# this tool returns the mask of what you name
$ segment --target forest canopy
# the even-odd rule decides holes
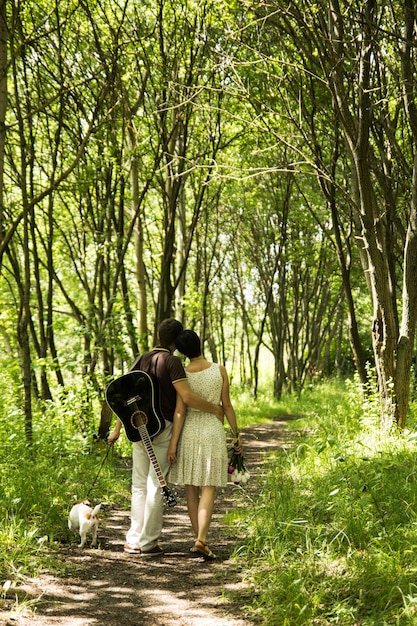
[[[201,334],[206,355],[229,366],[233,380],[257,393],[260,375],[272,364],[273,395],[301,390],[306,383],[334,374],[357,375],[365,389],[370,376],[376,378],[380,395],[382,427],[405,426],[414,381],[415,333],[417,318],[417,202],[416,9],[412,0],[384,4],[368,0],[344,2],[213,0],[174,2],[168,0],[54,0],[0,1],[0,323],[3,374],[21,406],[27,439],[31,439],[33,403],[51,401],[74,387],[82,388],[85,402],[101,397],[108,380],[126,370],[136,354],[152,346],[158,323],[172,315]]]

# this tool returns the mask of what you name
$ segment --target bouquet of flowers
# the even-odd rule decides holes
[[[236,484],[246,484],[250,478],[250,474],[245,466],[245,460],[243,455],[235,453],[235,446],[238,442],[237,438],[233,443],[233,447],[231,450],[231,454],[228,465],[228,472],[232,481]]]

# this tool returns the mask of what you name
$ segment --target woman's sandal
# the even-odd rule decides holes
[[[204,560],[208,561],[212,561],[217,558],[216,557],[216,556],[211,550],[207,544],[199,540],[198,539],[195,543],[194,548],[192,551],[195,555],[196,554],[203,556]]]

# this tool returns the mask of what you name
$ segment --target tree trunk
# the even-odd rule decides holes
[[[138,160],[135,155],[136,139],[133,129],[130,125],[128,131],[129,146],[132,152],[132,157],[130,167],[131,195],[132,210],[131,208],[132,219],[137,214],[136,227],[134,233],[135,255],[136,267],[135,265],[137,290],[137,326],[139,342],[139,353],[145,352],[149,349],[148,336],[147,311],[147,298],[145,274],[144,253],[144,243],[142,219],[142,212],[138,209],[140,200],[138,183],[139,181],[139,171]]]
[[[371,91],[371,69],[374,44],[374,14],[376,7],[374,0],[368,0],[363,4],[362,21],[362,30],[358,78],[358,98],[356,119],[351,113],[345,91],[345,84],[343,72],[343,22],[338,1],[334,0],[330,5],[329,18],[330,36],[334,58],[330,84],[334,97],[335,106],[351,156],[351,161],[357,186],[356,218],[361,230],[360,237],[362,244],[361,254],[364,261],[373,307],[373,317],[372,338],[381,404],[381,422],[384,427],[390,428],[393,422],[400,422],[398,399],[396,395],[395,384],[396,374],[395,361],[398,333],[397,317],[395,307],[394,289],[390,268],[389,252],[391,248],[389,244],[389,234],[384,227],[383,211],[378,208],[369,166],[370,153],[370,136],[372,120]]]
[[[395,384],[395,392],[398,403],[397,421],[400,428],[404,428],[406,423],[409,400],[412,359],[414,351],[415,336],[417,321],[417,150],[417,108],[415,100],[415,93],[416,85],[413,61],[415,42],[416,9],[413,0],[406,0],[404,9],[405,23],[405,29],[402,56],[402,66],[404,89],[404,100],[405,108],[412,132],[414,153],[411,206],[404,253],[403,285],[402,302],[402,315],[397,352],[397,366]]]
[[[5,124],[7,107],[7,66],[8,62],[7,53],[8,34],[6,8],[6,0],[0,0],[0,243],[2,242],[5,230],[4,219],[4,155],[6,128]],[[2,257],[0,254],[0,270],[2,263]]]

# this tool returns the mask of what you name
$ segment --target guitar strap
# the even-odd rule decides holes
[[[158,395],[158,405],[161,406],[160,387],[159,380],[157,374],[159,360],[160,362],[161,353],[156,349],[149,363],[147,368],[141,367],[141,364],[143,355],[138,356],[131,369],[137,370],[144,371],[153,377],[156,382],[157,380],[156,388]],[[167,421],[164,415],[161,415],[165,423]]]
[[[147,371],[146,369],[142,369],[141,365],[142,357],[144,355],[139,355],[132,366],[131,371],[137,370],[144,371],[151,376],[152,376],[155,381],[159,381],[158,380],[156,372],[157,372],[157,366],[160,354],[157,351],[153,356]],[[164,430],[166,422],[165,416],[162,414],[161,407],[160,395],[159,382],[156,382],[155,389],[157,396],[156,400],[159,407],[159,417],[162,422],[162,428],[161,432]],[[153,441],[156,435],[152,437],[149,437],[150,441]]]

